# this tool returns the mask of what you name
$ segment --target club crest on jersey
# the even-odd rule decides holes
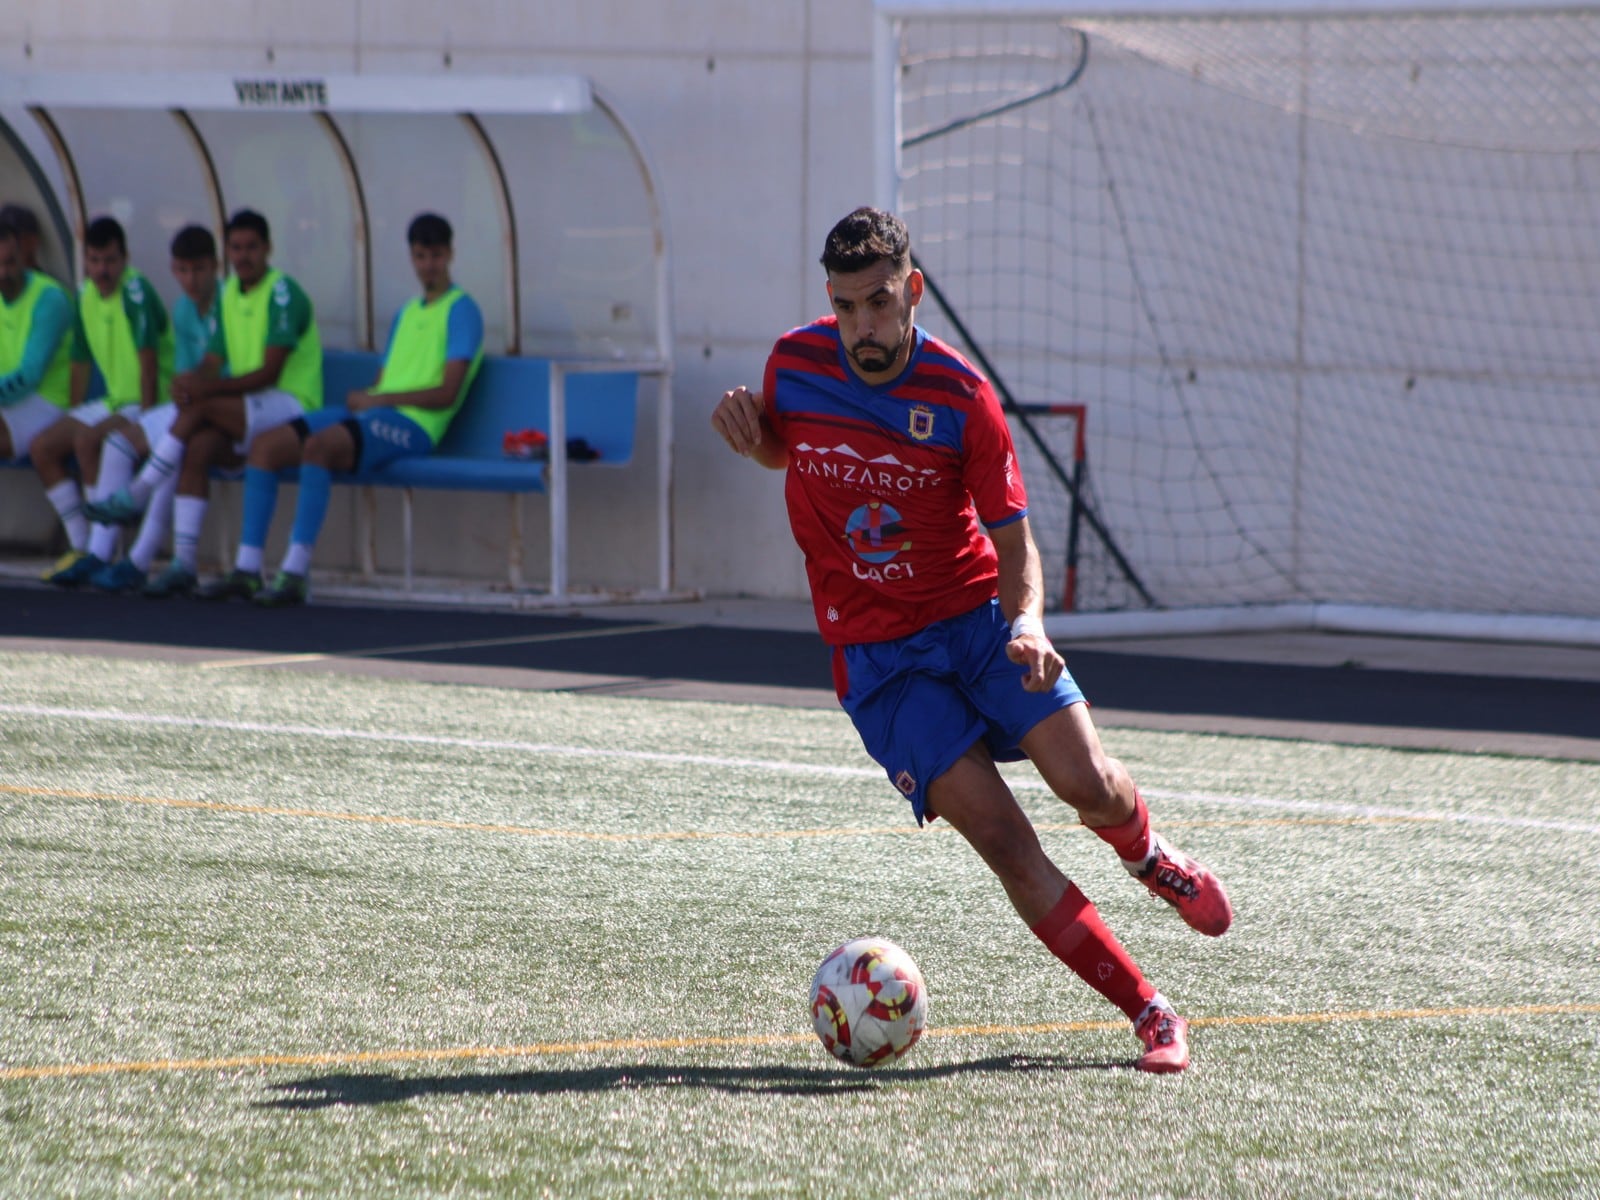
[[[909,433],[916,441],[926,441],[933,436],[935,415],[932,409],[924,405],[917,404],[910,407],[909,412]]]

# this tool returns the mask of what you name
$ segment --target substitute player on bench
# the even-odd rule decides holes
[[[181,291],[172,309],[172,326],[175,340],[174,371],[179,377],[200,367],[219,323],[220,297],[215,239],[209,230],[196,224],[181,228],[170,243],[171,271]],[[111,592],[141,591],[146,596],[161,598],[191,593],[195,582],[194,565],[175,558],[164,572],[151,581],[147,576],[154,559],[165,547],[170,530],[178,477],[167,476],[152,493],[139,525],[138,535],[125,557],[89,576],[92,587]],[[108,440],[108,447],[121,438],[130,457],[141,462],[169,430],[176,416],[176,407],[168,402],[143,412],[136,423]]]
[[[35,467],[48,489],[80,485],[70,474],[75,460],[83,494],[97,500],[127,484],[147,449],[140,421],[164,408],[170,416],[169,392],[174,366],[174,333],[165,308],[150,281],[130,263],[124,228],[116,219],[105,215],[90,222],[85,233],[85,279],[78,294],[76,327],[69,355],[72,361],[70,418],[41,433],[30,450]],[[59,586],[79,586],[110,567],[119,532],[115,526],[97,523],[91,527],[86,549],[46,577]],[[95,367],[105,384],[105,397],[89,403],[85,400]]]
[[[0,460],[26,457],[37,438],[64,420],[71,405],[70,341],[74,322],[72,300],[54,279],[28,267],[20,236],[14,226],[0,221]],[[60,517],[70,549],[49,573],[69,568],[86,550],[90,524],[82,509],[82,494],[75,480],[63,479],[52,486],[46,481],[46,496]]]

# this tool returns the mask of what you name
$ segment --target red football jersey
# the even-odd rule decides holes
[[[804,554],[819,630],[830,645],[891,640],[979,606],[996,593],[997,557],[984,528],[1005,525],[1027,515],[1026,494],[1002,410],[989,382],[952,348],[918,328],[910,362],[900,377],[882,386],[868,386],[849,368],[835,318],[829,316],[782,336],[767,361],[763,390],[767,421],[789,451],[785,493],[791,529]]]

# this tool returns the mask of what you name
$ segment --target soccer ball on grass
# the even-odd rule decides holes
[[[824,1047],[840,1062],[868,1068],[905,1055],[919,1039],[926,1025],[927,991],[917,965],[903,949],[884,938],[864,937],[844,943],[824,959],[811,982],[810,1001],[814,1028]]]

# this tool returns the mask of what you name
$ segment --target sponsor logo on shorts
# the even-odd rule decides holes
[[[405,450],[411,450],[411,429],[386,423],[381,421],[370,421],[365,428],[369,435]]]
[[[907,796],[913,795],[916,790],[917,784],[915,779],[908,771],[902,770],[894,778],[895,786]]]

